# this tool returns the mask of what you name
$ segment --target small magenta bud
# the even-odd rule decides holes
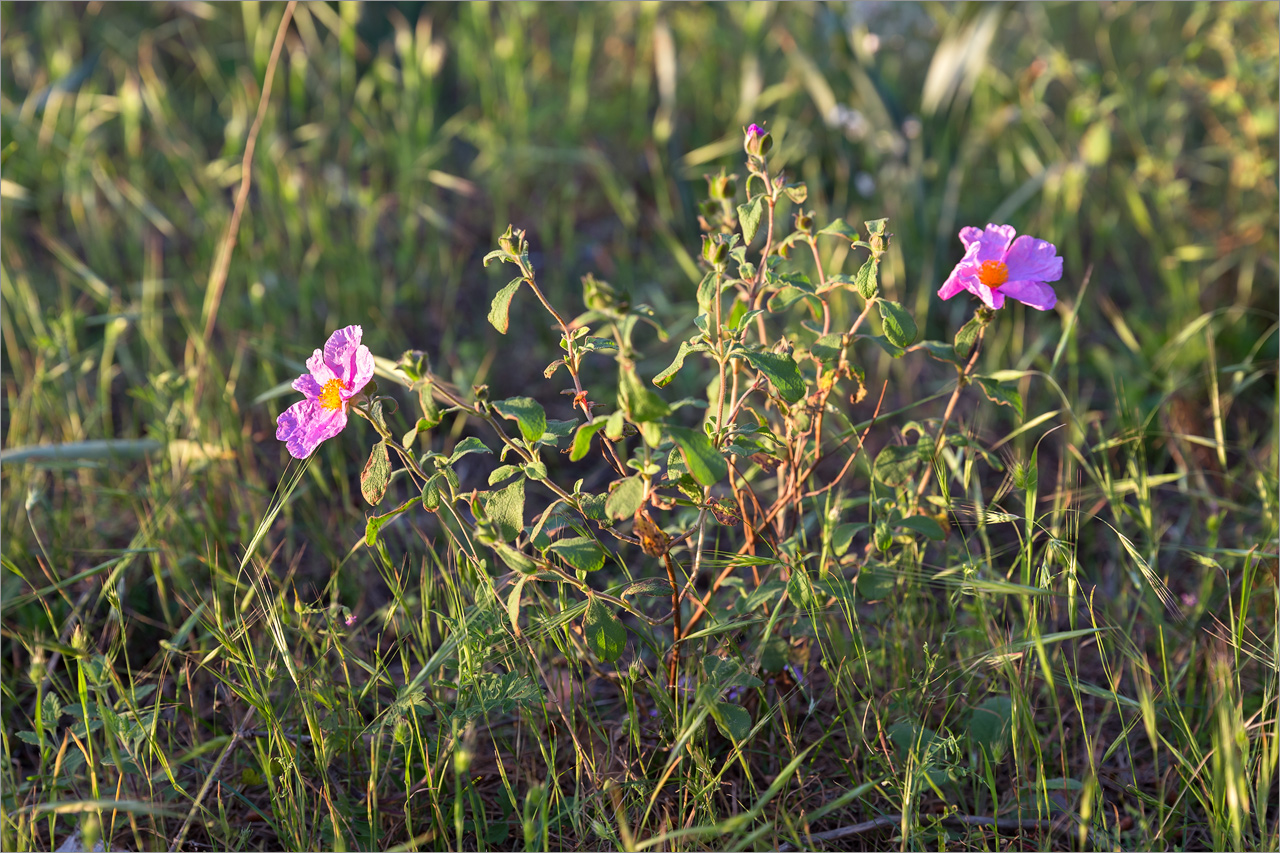
[[[770,151],[772,146],[772,136],[758,125],[753,123],[747,128],[744,143],[744,149],[748,155],[762,157]]]

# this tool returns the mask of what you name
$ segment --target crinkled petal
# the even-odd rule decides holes
[[[348,388],[339,393],[343,400],[349,399],[356,394],[360,392],[373,376],[375,366],[372,354],[367,346],[359,345],[352,356],[352,372],[348,384]]]
[[[1012,299],[1042,311],[1052,309],[1057,302],[1055,290],[1049,285],[1039,281],[1021,280],[1008,282],[1000,287],[1000,292]]]
[[[975,279],[977,268],[962,261],[953,270],[938,292],[939,297],[946,301],[963,291],[974,292],[970,280]]]
[[[1056,247],[1047,241],[1024,235],[1014,240],[1005,259],[1010,281],[1052,282],[1061,279],[1063,268],[1063,259],[1056,254]],[[1005,285],[1006,293],[1009,285]]]
[[[307,459],[320,443],[335,436],[345,428],[347,421],[346,408],[326,409],[317,401],[308,399],[295,403],[279,416],[276,437],[285,442],[289,453],[297,459]]]
[[[324,345],[324,360],[334,374],[351,390],[357,373],[357,354],[360,349],[368,349],[361,346],[362,326],[352,325],[334,332]]]
[[[985,230],[978,239],[979,248],[975,257],[978,264],[988,261],[1003,261],[1007,250],[1017,233],[1013,226],[988,224]]]
[[[967,251],[972,244],[980,240],[983,234],[983,230],[972,226],[966,226],[960,230],[959,237]]]
[[[322,387],[330,380],[338,377],[326,362],[324,354],[321,349],[315,349],[311,357],[307,359],[306,365],[312,376],[318,384]]]
[[[317,399],[323,389],[323,384],[319,381],[311,374],[303,374],[293,381],[292,386],[296,391],[302,392],[309,399]]]
[[[995,290],[983,284],[975,277],[973,280],[973,292],[977,294],[984,304],[993,309],[999,309],[1003,307],[1005,300],[1004,296],[1000,290]]]

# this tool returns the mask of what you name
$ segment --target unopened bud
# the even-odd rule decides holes
[[[714,266],[719,266],[723,264],[727,258],[728,250],[728,245],[720,241],[709,235],[703,235],[703,249],[702,253],[705,260]]]
[[[762,157],[770,151],[772,146],[772,136],[761,127],[753,123],[747,128],[744,143],[744,149],[748,155]]]

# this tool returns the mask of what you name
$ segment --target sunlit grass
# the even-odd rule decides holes
[[[936,6],[747,5],[298,5],[259,140],[253,186],[209,349],[199,349],[210,268],[226,227],[282,4],[0,6],[4,399],[1,848],[53,849],[75,829],[126,849],[316,849],[722,849],[844,847],[1239,849],[1280,848],[1274,789],[1280,745],[1277,672],[1277,28],[1268,4]],[[782,165],[808,183],[819,218],[889,216],[896,236],[882,271],[885,289],[928,321],[927,338],[950,338],[962,310],[933,298],[965,224],[1008,220],[1063,247],[1062,311],[1036,320],[1014,311],[986,340],[982,369],[1012,371],[1029,413],[1058,413],[1029,429],[995,407],[961,406],[960,420],[992,453],[944,455],[950,536],[887,575],[845,573],[803,607],[742,567],[720,594],[733,611],[698,624],[686,670],[699,682],[703,654],[741,658],[764,683],[745,692],[752,732],[736,744],[710,722],[707,703],[664,690],[659,630],[636,620],[622,665],[600,665],[574,627],[579,602],[531,585],[547,606],[513,634],[502,588],[451,559],[435,516],[406,516],[366,548],[358,484],[363,422],[294,468],[273,434],[281,386],[334,327],[359,322],[380,355],[420,346],[459,387],[555,396],[541,370],[556,354],[552,331],[500,342],[483,318],[501,280],[479,263],[508,221],[528,228],[549,299],[572,308],[589,270],[674,318],[693,299],[700,176],[734,163],[747,122],[767,121]],[[919,354],[865,364],[868,385],[891,412],[948,387],[955,377]],[[444,451],[476,427],[450,418],[423,440]],[[836,511],[864,521],[866,493],[842,495]],[[671,360],[662,344],[645,339],[654,373]],[[674,396],[697,392],[709,377],[678,377]],[[901,416],[938,417],[936,401]],[[840,246],[823,263],[853,264]],[[464,488],[486,485],[481,462]]]

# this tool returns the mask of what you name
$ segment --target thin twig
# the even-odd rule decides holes
[[[197,795],[180,829],[169,848],[170,853],[175,853],[182,848],[196,813],[200,810],[202,801],[218,777],[222,766],[227,758],[234,749],[244,738],[246,734],[246,728],[256,709],[250,707],[233,732],[231,739],[223,749]]]

